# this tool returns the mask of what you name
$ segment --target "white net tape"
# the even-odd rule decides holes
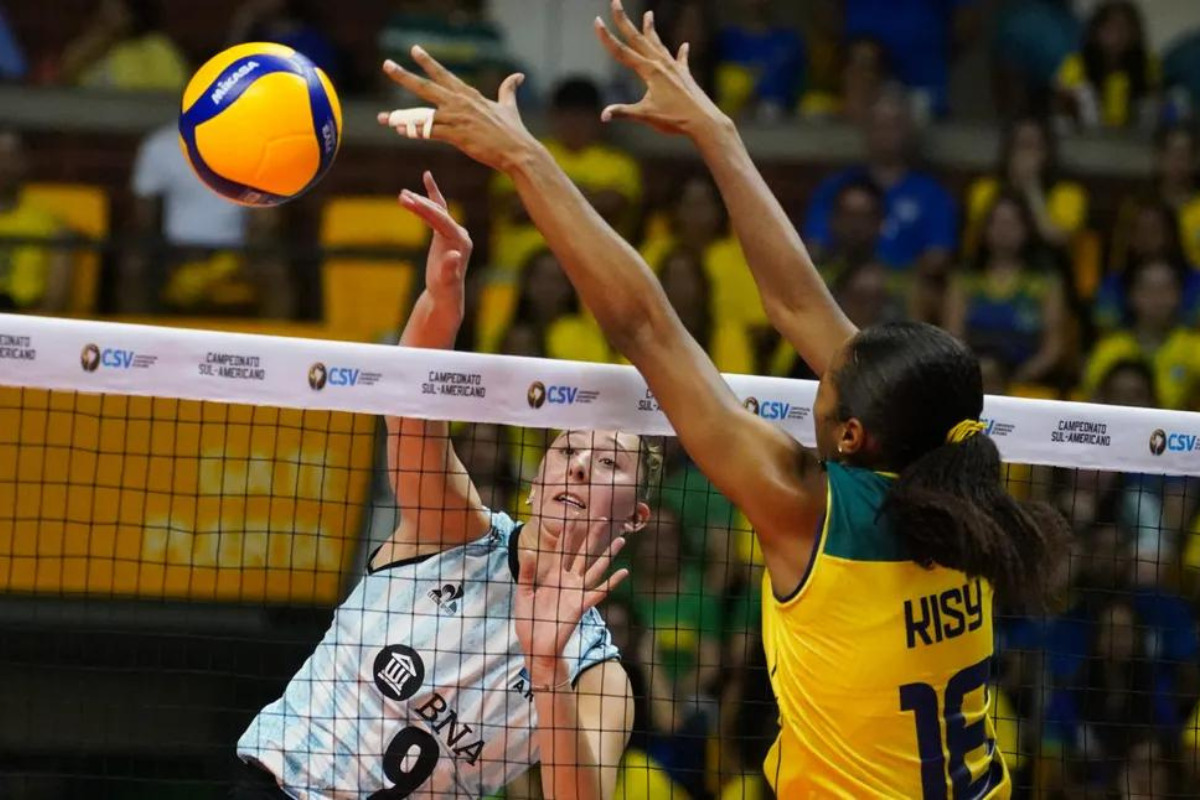
[[[541,428],[616,428],[638,433],[664,435],[673,433],[641,376],[631,367],[255,335],[0,314],[0,385],[169,398],[483,422]],[[988,396],[983,416],[1006,462],[1175,475],[1200,475],[1200,414],[1194,413]],[[726,381],[749,409],[784,428],[805,445],[813,445],[812,406],[816,388],[815,382],[729,374]]]

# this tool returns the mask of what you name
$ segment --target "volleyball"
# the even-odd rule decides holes
[[[199,178],[213,191],[236,203],[252,206],[275,206],[299,195],[316,184],[332,164],[340,144],[342,121],[340,104],[332,81],[305,56],[289,47],[270,43],[250,43],[234,46],[213,57],[198,70],[185,88],[179,122],[180,145]]]

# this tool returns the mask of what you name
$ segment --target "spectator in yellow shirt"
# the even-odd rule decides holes
[[[1084,376],[1084,392],[1091,395],[1118,362],[1138,358],[1146,359],[1153,367],[1156,393],[1164,408],[1185,409],[1195,407],[1197,400],[1196,390],[1200,382],[1200,335],[1182,324],[1180,316],[1182,269],[1161,261],[1143,263],[1131,271],[1126,284],[1130,316],[1129,326],[1104,337],[1095,347],[1088,361]]]
[[[1006,132],[995,173],[975,180],[967,191],[966,225],[963,247],[966,259],[973,258],[978,248],[984,219],[1002,189],[1008,188],[1021,194],[1028,204],[1042,240],[1053,247],[1061,249],[1069,244],[1070,238],[1081,230],[1087,221],[1089,203],[1086,191],[1078,182],[1063,179],[1059,173],[1057,143],[1049,126],[1037,118],[1027,117],[1015,121]]]
[[[652,270],[659,274],[666,258],[680,251],[686,251],[701,261],[710,285],[714,316],[723,323],[736,324],[748,329],[766,325],[765,313],[752,275],[736,240],[729,234],[727,213],[715,185],[707,175],[693,175],[680,183],[671,204],[669,216],[657,215],[651,218],[646,240],[641,249],[642,255]]]
[[[66,47],[61,64],[62,77],[66,82],[92,88],[113,89],[133,91],[169,91],[182,89],[189,76],[186,61],[178,47],[160,27],[161,6],[158,0],[101,0],[95,17],[84,33]]]
[[[831,91],[814,90],[806,92],[800,103],[800,113],[807,120],[836,119],[859,125],[865,125],[872,106],[880,96],[890,76],[885,49],[879,42],[867,37],[859,37],[839,46],[838,85]]]
[[[1119,208],[1112,238],[1113,266],[1117,266],[1124,253],[1132,247],[1136,215],[1144,206],[1156,204],[1163,206],[1173,214],[1177,223],[1179,241],[1182,253],[1193,268],[1200,268],[1200,171],[1198,167],[1197,134],[1187,125],[1178,124],[1160,129],[1155,135],[1155,155],[1153,179],[1143,192],[1124,199]]]
[[[641,168],[630,155],[604,142],[601,119],[602,101],[599,88],[588,78],[577,77],[564,80],[554,91],[549,116],[551,136],[543,142],[557,163],[586,196],[605,220],[628,236],[632,233],[642,194]],[[493,232],[493,264],[501,269],[515,270],[545,245],[541,236],[530,223],[515,193],[511,180],[498,173],[492,183],[495,225]]]
[[[23,199],[22,190],[27,168],[27,157],[22,139],[16,132],[0,130],[0,311],[54,312],[65,310],[69,299],[71,270],[70,253],[64,248],[54,249],[47,244],[65,239],[66,229],[54,215]],[[45,240],[47,245],[36,244],[36,240]]]
[[[1139,127],[1151,128],[1156,122],[1162,68],[1157,58],[1148,51],[1142,18],[1137,6],[1128,0],[1107,0],[1096,9],[1088,23],[1081,51],[1068,56],[1061,65],[1055,80],[1059,113],[1083,129]]]
[[[573,286],[569,281],[556,257],[547,249],[536,253],[522,269],[514,304],[503,327],[506,337],[511,327],[527,328],[533,337],[528,349],[535,349],[548,358],[593,362],[611,362],[611,352],[595,321],[585,313]]]
[[[975,350],[985,350],[1002,358],[1010,369],[1014,383],[1044,383],[1056,377],[1066,351],[1068,318],[1063,281],[1045,256],[1031,212],[1021,195],[1009,191],[998,197],[988,215],[980,249],[972,267],[954,276],[946,296],[945,327]]]
[[[719,370],[726,373],[751,374],[755,368],[752,343],[745,328],[735,321],[721,318],[716,311],[710,280],[700,259],[690,250],[678,249],[662,260],[659,272],[659,278],[669,301],[689,332],[706,350]]]

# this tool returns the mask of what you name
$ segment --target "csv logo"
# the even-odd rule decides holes
[[[330,366],[317,362],[312,365],[308,372],[308,382],[313,391],[320,391],[327,386],[334,387],[349,388],[374,385],[380,380],[381,374],[354,367]]]
[[[156,356],[137,353],[133,350],[117,348],[102,348],[95,344],[88,344],[82,349],[80,358],[82,369],[87,372],[94,372],[101,367],[116,369],[146,368],[150,366],[157,360]]]

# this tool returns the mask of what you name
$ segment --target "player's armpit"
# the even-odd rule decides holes
[[[631,684],[624,668],[617,660],[609,660],[591,667],[580,674],[575,689],[577,700],[577,718],[601,770],[602,797],[611,798],[615,792],[619,766],[629,740],[634,720],[634,704]]]

